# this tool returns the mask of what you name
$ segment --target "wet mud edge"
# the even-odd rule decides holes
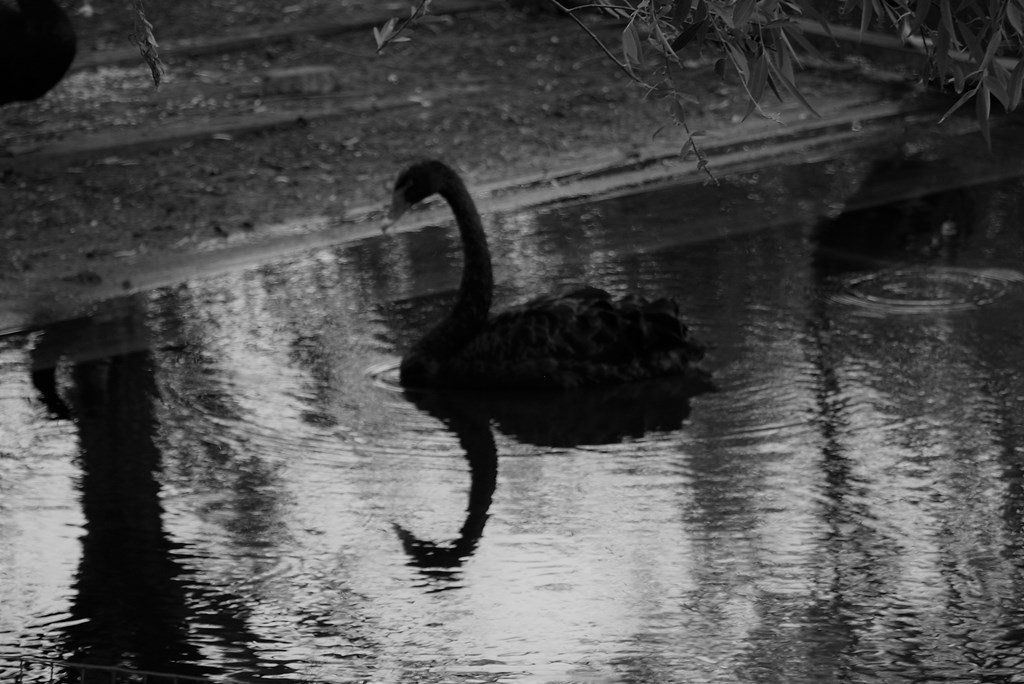
[[[92,307],[107,300],[261,264],[278,259],[382,235],[379,224],[383,205],[356,208],[339,217],[316,215],[282,224],[256,227],[252,235],[226,240],[210,250],[136,256],[129,260],[108,260],[92,264],[85,271],[40,274],[19,283],[19,292],[10,291],[0,280],[0,336],[33,329],[64,320],[88,316]],[[906,119],[924,116],[935,119],[932,102],[911,100],[900,102],[879,100],[815,103],[822,117],[783,126],[762,120],[711,132],[703,141],[718,178],[769,167],[840,156],[862,146],[877,144],[887,128],[902,128]],[[663,183],[702,186],[708,178],[692,161],[680,160],[676,151],[654,146],[629,156],[617,151],[597,152],[586,160],[554,171],[547,171],[475,188],[482,213],[500,213],[623,195]],[[417,230],[445,218],[444,208],[436,207],[408,218],[389,232]],[[976,127],[971,120],[943,123],[943,135],[971,133]]]

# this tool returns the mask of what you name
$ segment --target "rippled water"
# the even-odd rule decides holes
[[[400,352],[443,310],[457,281],[458,248],[447,230],[389,236],[113,302],[92,318],[0,341],[0,656],[31,655],[243,681],[634,682],[1019,681],[1024,664],[1024,185],[1017,180],[944,192],[881,208],[857,201],[885,178],[824,163],[794,178],[740,179],[716,192],[670,188],[618,200],[495,218],[493,234],[501,303],[583,280],[614,290],[676,295],[695,333],[715,346],[708,360],[719,391],[687,400],[671,383],[535,399],[468,393],[400,393],[387,382]],[[786,192],[785,182],[802,186],[798,211],[766,211],[751,191]],[[49,681],[36,667],[25,681]],[[816,219],[843,203],[852,210]]]

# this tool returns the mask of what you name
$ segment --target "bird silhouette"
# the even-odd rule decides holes
[[[704,354],[704,347],[692,339],[680,317],[678,304],[667,297],[651,300],[631,294],[617,299],[597,287],[584,287],[564,294],[543,296],[492,316],[493,280],[491,258],[479,213],[461,177],[441,161],[429,160],[414,164],[402,172],[395,183],[392,206],[385,229],[411,206],[437,193],[446,200],[454,214],[462,240],[464,266],[458,296],[448,316],[407,351],[400,364],[400,382],[406,387],[444,387],[478,389],[566,389],[614,384],[674,375],[698,389],[709,386],[709,374],[697,364]]]

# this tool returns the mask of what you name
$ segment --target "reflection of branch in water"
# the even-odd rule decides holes
[[[72,618],[55,629],[65,658],[77,664],[150,670],[175,670],[179,676],[210,674],[190,633],[196,606],[201,606],[205,642],[229,646],[237,663],[258,661],[250,645],[257,641],[239,608],[244,602],[236,595],[199,582],[185,561],[185,548],[171,539],[165,527],[159,475],[164,467],[164,454],[154,439],[160,429],[155,408],[158,395],[153,357],[140,310],[128,307],[123,318],[71,321],[47,328],[31,351],[33,383],[51,417],[75,420],[80,447],[78,484],[84,521],[79,565],[69,610]],[[112,670],[88,671],[100,681],[129,681]],[[61,680],[75,680],[72,667]],[[67,374],[56,370],[57,364],[67,368]],[[94,681],[83,672],[82,681]]]
[[[872,582],[878,580],[877,550],[887,544],[876,528],[859,523],[872,517],[855,475],[848,444],[852,412],[841,372],[844,353],[841,335],[834,330],[834,319],[828,305],[830,294],[843,285],[843,274],[883,269],[897,264],[954,261],[961,243],[974,228],[974,201],[972,191],[958,187],[942,191],[930,191],[934,183],[949,175],[950,170],[917,157],[900,155],[876,162],[859,188],[846,199],[846,210],[838,216],[822,220],[815,226],[812,270],[814,299],[810,305],[803,342],[807,359],[815,370],[815,423],[820,431],[821,447],[820,469],[824,487],[820,515],[828,527],[820,554],[831,566],[833,578],[828,589],[811,608],[824,614],[839,616],[832,639],[837,653],[858,641],[858,629],[847,610],[857,596],[857,576],[866,574]]]
[[[161,455],[152,438],[157,427],[152,405],[155,389],[149,353],[139,352],[77,364],[73,369],[68,401],[79,431],[81,476],[80,483],[84,533],[71,614],[74,619],[64,631],[70,661],[101,665],[125,665],[150,670],[185,669],[184,674],[204,674],[198,666],[176,666],[199,661],[199,652],[188,636],[188,575],[163,525],[163,509],[156,474],[161,470]]]
[[[470,470],[471,482],[466,518],[456,539],[446,545],[422,540],[396,523],[393,527],[413,565],[424,570],[449,570],[459,567],[475,550],[482,535],[496,486],[497,470],[497,451],[491,424],[524,443],[565,448],[581,445],[611,444],[657,431],[667,432],[680,429],[689,413],[689,400],[696,392],[712,389],[669,378],[604,388],[555,392],[490,393],[479,391],[433,390],[406,390],[405,396],[420,409],[441,421],[456,435],[466,455]]]
[[[946,190],[932,188],[948,186],[961,175],[960,163],[940,160],[930,161],[901,150],[897,155],[875,162],[859,187],[846,200],[846,209],[839,216],[823,220],[815,226],[812,272],[817,293],[807,325],[808,356],[817,371],[819,386],[817,392],[818,420],[824,442],[822,455],[832,509],[828,516],[838,526],[844,517],[854,519],[862,513],[848,510],[852,489],[848,480],[851,467],[841,437],[848,423],[837,365],[838,354],[832,347],[832,320],[827,307],[828,293],[841,285],[844,273],[881,269],[894,264],[954,262],[964,240],[974,232],[976,207],[975,191],[956,183]]]

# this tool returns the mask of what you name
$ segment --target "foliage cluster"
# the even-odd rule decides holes
[[[647,77],[637,77],[657,89],[668,89],[677,101],[686,97],[672,71],[680,64],[679,53],[688,46],[717,55],[716,67],[723,75],[728,68],[737,73],[750,101],[750,111],[769,116],[762,106],[768,93],[792,95],[810,109],[798,86],[794,66],[799,62],[801,51],[817,56],[817,51],[803,33],[804,22],[810,20],[830,29],[820,2],[807,0],[596,0],[605,10],[617,14],[625,21],[619,66],[635,76],[652,61],[658,64],[653,82]],[[945,116],[973,100],[985,138],[993,99],[1009,112],[1021,104],[1024,61],[1011,58],[1020,56],[1024,37],[1024,0],[845,0],[839,12],[858,19],[862,33],[877,25],[897,33],[904,41],[926,52],[931,69],[924,77],[950,87],[961,96]]]
[[[697,99],[685,90],[683,51],[695,50],[713,59],[718,74],[735,73],[749,98],[748,112],[775,119],[765,106],[768,95],[793,97],[813,111],[800,89],[796,73],[802,55],[819,53],[803,31],[809,21],[830,29],[828,19],[847,16],[860,26],[862,32],[875,28],[893,32],[927,54],[931,69],[922,77],[949,87],[961,96],[946,115],[973,101],[986,141],[993,99],[1009,112],[1020,105],[1024,80],[1024,60],[1017,60],[1024,45],[1024,0],[843,0],[837,11],[827,0],[592,0],[590,4],[560,0],[532,0],[533,4],[561,10],[594,39],[596,47],[651,96],[667,99],[674,122],[686,127],[685,107]],[[425,15],[431,0],[419,0],[402,23],[394,19],[374,33],[380,50],[394,40],[404,39],[403,30]],[[621,45],[610,46],[602,42],[588,25],[596,9],[622,20]]]

